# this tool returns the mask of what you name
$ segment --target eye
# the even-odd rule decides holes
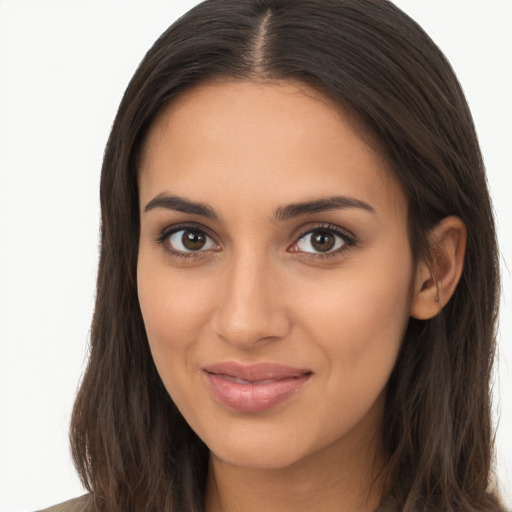
[[[172,253],[184,253],[201,252],[211,250],[219,250],[219,245],[214,240],[203,231],[199,229],[188,227],[167,233],[162,236],[160,241],[165,244]]]
[[[346,247],[354,244],[354,239],[346,233],[334,226],[325,227],[321,226],[309,231],[301,236],[298,240],[289,250],[292,252],[300,252],[319,255],[317,256],[330,255],[343,251]]]

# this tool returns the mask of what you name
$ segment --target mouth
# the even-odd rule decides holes
[[[285,401],[300,391],[313,374],[312,370],[295,368],[271,363],[263,363],[247,365],[233,362],[226,362],[203,367],[203,373],[215,398],[223,405],[229,408],[243,412],[260,412],[271,408]]]

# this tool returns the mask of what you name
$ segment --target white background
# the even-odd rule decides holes
[[[98,183],[103,150],[122,93],[145,52],[170,23],[197,2],[193,0],[144,1],[96,0],[0,0],[0,512],[20,512],[41,508],[83,493],[70,460],[67,436],[68,423],[78,381],[83,370],[93,305],[99,225]],[[510,195],[512,186],[512,0],[396,0],[398,4],[427,30],[451,61],[466,92],[475,119],[486,163],[501,239],[504,293],[501,317],[499,367],[494,389],[495,410],[500,422],[497,434],[497,463],[500,482],[508,506],[512,506],[512,314],[512,211]]]

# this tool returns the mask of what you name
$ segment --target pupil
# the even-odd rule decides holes
[[[331,234],[322,230],[321,232],[317,232],[313,234],[312,239],[312,244],[315,249],[319,251],[325,252],[330,250],[334,247],[335,243],[335,237]]]
[[[182,237],[182,242],[185,247],[189,250],[198,250],[202,248],[206,243],[206,239],[204,235],[198,232],[190,231],[185,231]]]

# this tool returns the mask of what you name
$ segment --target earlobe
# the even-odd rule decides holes
[[[448,303],[454,292],[461,277],[464,261],[467,234],[465,225],[459,217],[451,216],[443,219],[430,233],[429,238],[431,262],[420,261],[417,266],[414,293],[411,308],[411,316],[417,319],[424,320],[434,317]]]

